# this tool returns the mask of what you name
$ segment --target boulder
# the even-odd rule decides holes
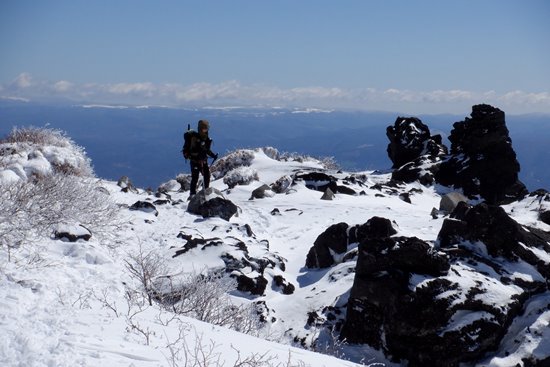
[[[306,267],[311,268],[325,268],[329,267],[335,263],[334,259],[331,252],[338,254],[343,254],[347,251],[348,241],[348,236],[347,232],[349,225],[342,222],[331,226],[321,234],[318,236],[308,254],[306,260]]]
[[[335,195],[333,191],[329,188],[327,188],[321,198],[321,200],[333,200],[335,197]]]
[[[262,199],[268,197],[273,197],[275,194],[272,190],[270,186],[264,184],[264,185],[261,186],[252,191],[251,198],[250,196],[249,200],[258,199]]]
[[[271,190],[278,194],[286,193],[289,189],[292,184],[293,179],[289,176],[287,175],[280,178],[275,182],[271,184]]]
[[[236,275],[237,287],[238,290],[244,292],[248,292],[253,295],[263,296],[268,282],[261,274],[255,277],[251,277],[241,274],[237,276]]]
[[[276,275],[273,279],[275,285],[280,288],[283,294],[288,295],[293,294],[295,290],[295,286],[291,283],[287,281],[284,277],[280,275]]]
[[[525,186],[517,177],[520,169],[505,122],[505,115],[503,111],[489,105],[481,104],[472,107],[471,117],[454,124],[449,138],[451,145],[450,157],[440,165],[435,177],[437,182],[443,185],[462,188],[465,196],[474,196],[479,195],[490,204],[506,204],[524,197],[528,192]]]
[[[337,192],[337,183],[338,179],[335,177],[327,174],[323,172],[310,172],[308,173],[297,174],[295,177],[295,181],[304,181],[307,188],[318,191],[325,192],[327,188],[330,188],[333,192]]]
[[[539,220],[540,220],[545,223],[550,225],[550,211],[544,211],[539,213]]]
[[[182,185],[177,179],[173,179],[164,183],[159,186],[157,191],[159,192],[163,192],[178,191],[183,191],[182,189]]]
[[[191,185],[191,175],[187,174],[180,174],[176,177],[176,181],[180,184],[181,191],[190,191]]]
[[[137,201],[129,208],[130,210],[141,211],[147,213],[151,213],[155,215],[156,216],[158,216],[158,211],[155,206],[151,203],[147,201]]]
[[[85,241],[89,241],[92,237],[92,233],[88,229],[83,226],[79,224],[59,224],[54,232],[54,238],[59,239],[63,241],[74,242],[81,240]]]
[[[209,189],[202,190],[192,197],[189,202],[187,211],[193,214],[200,215],[206,218],[215,217],[219,217],[225,220],[229,221],[232,216],[238,214],[238,208],[234,203],[224,197],[220,191],[213,188],[207,188]]]
[[[458,192],[451,192],[442,196],[440,201],[439,210],[445,213],[449,214],[454,211],[459,202],[468,202],[468,198],[462,194]]]

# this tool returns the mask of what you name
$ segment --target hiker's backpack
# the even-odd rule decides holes
[[[190,128],[190,125],[188,125],[188,130],[184,133],[183,138],[184,136],[184,144],[182,150],[183,155],[185,159],[189,159],[191,155],[192,142],[192,138],[197,134],[194,130]]]

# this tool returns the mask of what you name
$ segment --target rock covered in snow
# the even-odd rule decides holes
[[[229,235],[224,238],[200,238],[181,232],[177,237],[185,241],[184,246],[176,250],[173,257],[183,256],[189,258],[202,257],[201,252],[208,253],[210,258],[217,257],[223,265],[223,271],[237,280],[237,290],[259,296],[263,295],[269,282],[269,278],[266,274],[266,270],[276,274],[271,281],[279,288],[283,294],[291,294],[294,289],[294,285],[284,279],[283,274],[285,267],[285,260],[278,255],[269,251],[266,241],[259,241],[255,239],[250,226],[246,225],[241,228],[234,224],[225,231]],[[235,229],[239,232],[246,234],[246,239],[241,239],[232,233]]]
[[[383,350],[394,358],[408,361],[408,366],[456,366],[463,362],[480,360],[487,352],[498,348],[513,319],[521,313],[525,304],[538,294],[548,291],[547,283],[550,278],[550,234],[533,228],[526,229],[508,216],[501,207],[491,206],[484,203],[473,206],[460,202],[450,218],[445,220],[438,238],[440,252],[428,243],[413,237],[387,237],[371,234],[368,227],[363,229],[353,286],[350,293],[345,320],[341,335],[352,343],[365,343]]]
[[[180,182],[176,179],[174,179],[166,182],[162,184],[158,187],[158,191],[161,192],[174,192],[182,190],[182,186]]]
[[[262,199],[268,197],[273,197],[275,194],[272,190],[270,186],[264,184],[264,185],[261,186],[254,190],[253,190],[251,195],[250,200],[257,199]]]
[[[440,135],[431,136],[429,128],[419,119],[415,117],[398,117],[393,126],[389,126],[385,132],[390,141],[387,149],[388,155],[393,163],[393,168],[399,168],[406,164],[414,161],[423,156],[437,157],[446,154],[447,150],[442,143]]]
[[[188,206],[187,211],[191,213],[203,216],[204,218],[219,217],[225,220],[229,221],[231,217],[232,217],[238,213],[238,209],[236,205],[224,197],[220,191],[214,188],[207,188],[209,189],[202,190],[195,195],[191,197]]]
[[[155,215],[156,217],[159,214],[157,208],[151,203],[147,201],[143,201],[141,200],[136,202],[130,206],[129,210],[141,211],[147,213],[151,213]]]
[[[92,234],[89,229],[86,228],[80,224],[59,224],[54,232],[54,237],[61,240],[71,242],[76,242],[80,240],[87,241],[91,240]]]
[[[439,160],[447,153],[447,149],[442,142],[442,139],[440,135],[431,136],[429,128],[420,119],[413,117],[406,118],[398,117],[393,126],[387,127],[387,135],[390,141],[387,150],[390,159],[392,160],[395,170],[392,175],[393,180],[408,182],[419,181],[425,185],[429,185],[433,183],[434,179],[434,173],[437,172]]]
[[[288,175],[286,175],[278,179],[273,183],[272,182],[271,187],[272,191],[278,194],[286,193],[292,185],[293,181],[292,177]]]

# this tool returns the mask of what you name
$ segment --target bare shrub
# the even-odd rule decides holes
[[[163,269],[165,265],[159,254],[153,251],[145,253],[140,243],[138,253],[130,254],[127,260],[125,260],[126,269],[128,270],[131,277],[138,281],[142,292],[148,300],[149,305],[153,306],[153,298],[156,297],[156,292],[152,281],[161,275],[161,269]]]
[[[270,158],[274,160],[279,160],[280,156],[280,154],[278,150],[276,148],[272,147],[264,147],[260,149]]]
[[[324,169],[329,170],[339,170],[340,168],[334,157],[321,157],[317,158],[307,155],[294,152],[290,153],[291,152],[286,152],[279,155],[279,160],[284,161],[295,161],[301,163],[308,161],[318,161],[322,165]]]
[[[250,166],[254,157],[254,152],[251,150],[237,150],[232,152],[221,158],[214,163],[211,168],[211,172],[214,178],[219,178],[225,176],[229,172],[239,167]]]
[[[154,287],[159,297],[159,301],[166,309],[178,314],[190,317],[216,325],[230,328],[234,330],[253,335],[258,335],[262,327],[253,305],[234,305],[229,294],[236,289],[236,281],[218,272],[209,272],[205,274],[198,274],[193,272],[175,280],[171,277],[161,277],[156,280]]]
[[[0,143],[17,143],[24,142],[43,146],[48,145],[63,147],[67,147],[74,144],[71,139],[67,137],[65,133],[60,130],[45,128],[40,128],[32,126],[30,127],[22,128],[14,127],[8,136],[0,140]]]
[[[115,226],[120,224],[118,215],[119,210],[109,196],[99,189],[96,179],[79,178],[69,175],[55,174],[46,176],[31,182],[0,183],[0,246],[7,246],[9,250],[15,248],[27,241],[31,241],[35,237],[51,233],[55,225],[63,223],[78,223],[88,228],[95,234],[106,234]]]
[[[220,345],[211,339],[205,340],[204,335],[199,333],[190,325],[181,323],[178,338],[173,341],[168,340],[167,348],[170,354],[164,357],[170,367],[219,367],[226,366],[226,362],[227,356],[223,356],[219,349]],[[260,353],[252,353],[245,356],[231,344],[232,349],[235,353],[235,361],[228,366],[235,367],[308,367],[302,360],[293,361],[290,351],[288,357],[285,361],[278,362],[278,357],[268,351]],[[190,336],[195,338],[191,341],[187,338]]]

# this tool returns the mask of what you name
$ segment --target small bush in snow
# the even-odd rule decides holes
[[[334,157],[326,157],[316,158],[306,155],[297,153],[284,153],[279,156],[279,160],[284,161],[294,161],[302,163],[308,161],[316,161],[320,163],[325,169],[330,170],[339,170],[340,168]]]
[[[31,240],[36,236],[52,233],[53,229],[60,223],[78,223],[88,228],[95,234],[105,232],[119,224],[117,220],[119,210],[108,194],[101,190],[96,180],[80,178],[62,174],[44,176],[39,180],[32,181],[0,182],[0,246],[7,246],[9,250]]]
[[[250,150],[236,150],[223,157],[214,163],[211,168],[211,172],[212,176],[216,179],[220,178],[224,176],[229,172],[239,167],[245,167],[250,166],[254,158],[254,152]]]
[[[224,176],[223,181],[229,188],[233,188],[238,185],[246,185],[258,180],[259,178],[257,171],[251,168],[247,167],[240,167],[231,171]]]
[[[90,160],[86,155],[84,149],[76,144],[60,130],[45,128],[27,127],[29,128],[14,128],[11,133],[0,141],[0,167],[10,169],[19,174],[20,178],[25,179],[23,172],[28,172],[33,176],[38,177],[52,173],[59,173],[87,177],[93,176],[93,171]]]
[[[157,298],[166,309],[177,314],[188,316],[212,324],[227,327],[240,332],[257,335],[262,327],[254,307],[244,305],[238,306],[232,303],[229,293],[236,290],[236,281],[217,272],[209,272],[205,274],[190,273],[176,283],[172,278],[163,277],[156,278],[155,286]]]
[[[264,152],[265,155],[274,160],[279,160],[280,156],[279,152],[276,148],[272,147],[264,147],[260,149]]]

